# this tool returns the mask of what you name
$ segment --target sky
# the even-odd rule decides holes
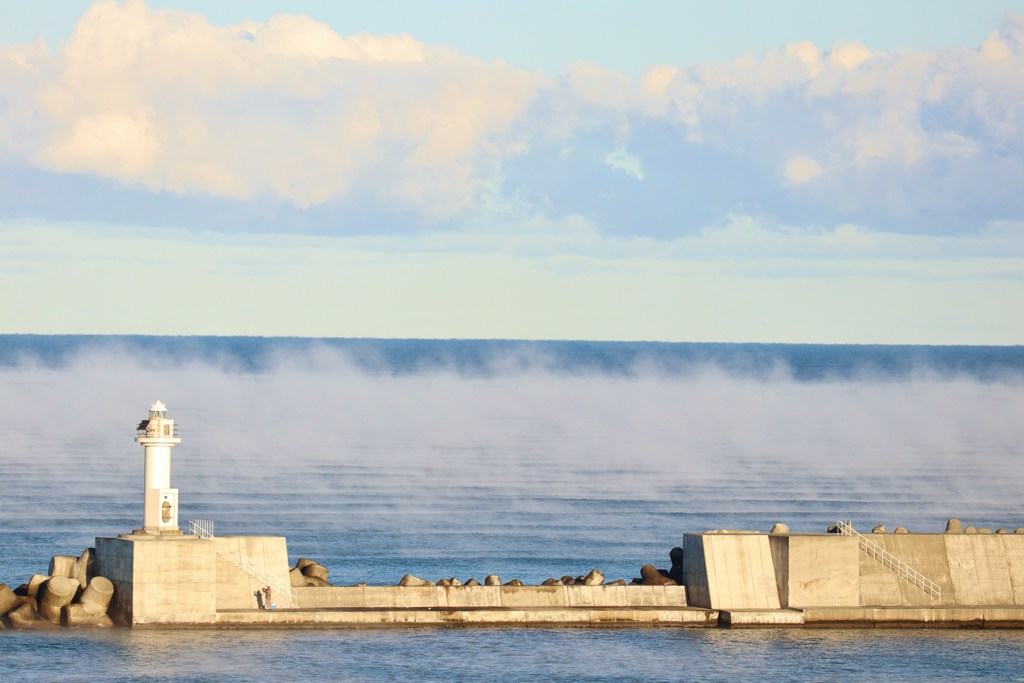
[[[0,333],[561,339],[821,343],[1021,344],[1024,327],[1024,2],[694,2],[389,0],[376,3],[296,2],[90,2],[0,3]]]

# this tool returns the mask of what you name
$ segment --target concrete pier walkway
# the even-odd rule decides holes
[[[284,628],[317,629],[431,627],[535,627],[633,628],[638,627],[700,628],[816,627],[822,628],[1024,628],[1024,607],[974,607],[930,608],[835,607],[793,609],[744,609],[722,610],[695,608],[632,608],[612,607],[523,609],[491,607],[431,608],[426,607],[283,609],[266,610],[239,609],[219,611],[210,622],[184,624],[136,624],[133,628]]]

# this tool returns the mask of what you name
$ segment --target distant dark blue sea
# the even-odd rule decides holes
[[[123,534],[141,523],[143,459],[133,429],[153,401],[163,400],[181,428],[182,442],[174,451],[172,484],[179,489],[182,518],[214,520],[219,534],[285,534],[291,560],[310,556],[328,566],[334,584],[394,584],[407,572],[426,578],[499,576],[531,582],[600,568],[611,578],[632,578],[646,562],[663,566],[684,532],[720,528],[767,530],[780,520],[796,531],[820,531],[840,517],[868,530],[877,523],[938,532],[950,516],[989,528],[1024,526],[1024,347],[883,346],[185,337],[0,335],[0,580],[15,586],[45,569],[53,554],[78,554],[98,536]],[[876,630],[703,630],[642,629],[456,629],[256,632],[114,631],[0,632],[0,670],[17,681],[340,680],[599,680],[1024,680],[1024,637],[1017,631]]]

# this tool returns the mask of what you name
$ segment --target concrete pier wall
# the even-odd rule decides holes
[[[604,608],[648,608],[655,607],[678,608],[687,606],[686,588],[681,586],[499,586],[419,587],[365,586],[308,588],[295,588],[299,609],[398,608],[441,608],[445,609],[482,608],[546,609],[595,607]]]
[[[684,568],[691,605],[713,609],[770,609],[772,597],[763,589],[770,576],[777,608],[840,607],[875,607],[898,608],[927,607],[1024,606],[1024,534],[871,534],[867,538],[938,585],[942,594],[935,598],[859,549],[857,538],[834,534],[810,534],[704,533],[684,536]],[[765,560],[765,546],[769,549],[770,567]]]
[[[326,626],[459,624],[592,625],[620,624],[709,625],[719,618],[728,626],[820,624],[908,624],[1005,625],[1024,624],[1024,534],[870,534],[869,540],[939,585],[942,594],[935,598],[861,550],[857,538],[834,534],[765,534],[753,532],[711,532],[683,537],[683,586],[401,586],[295,587],[296,604],[292,609],[258,610],[254,593],[271,581],[287,586],[289,577],[286,541],[283,537],[220,537],[209,541],[190,536],[131,535],[96,539],[96,574],[109,578],[115,588],[111,617],[134,627],[289,625]]]
[[[556,627],[600,628],[605,627],[629,627],[713,628],[721,624],[719,611],[688,608],[583,608],[460,608],[446,609],[414,608],[275,610],[232,611],[219,613],[215,628],[290,628],[313,629],[429,627],[471,627],[484,626],[549,628]]]

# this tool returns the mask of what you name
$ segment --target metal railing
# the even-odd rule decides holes
[[[941,589],[939,585],[905,563],[854,529],[851,521],[838,520],[837,527],[840,533],[844,535],[857,537],[860,549],[873,558],[905,580],[918,587],[929,595],[937,599],[941,597]]]
[[[190,520],[189,525],[189,533],[204,539],[210,539],[214,538],[214,522],[210,520]]]
[[[286,585],[274,579],[242,557],[217,549],[218,556],[232,563],[245,573],[256,579],[261,584],[271,586],[274,595],[281,595],[289,604],[285,606],[296,607],[297,603],[296,593],[290,584]],[[190,533],[204,540],[214,540],[214,523],[209,520],[190,520],[189,525]]]
[[[162,430],[153,427],[141,428],[136,428],[136,438],[180,438],[179,430],[179,426],[175,424],[172,429],[167,431],[167,434]]]

